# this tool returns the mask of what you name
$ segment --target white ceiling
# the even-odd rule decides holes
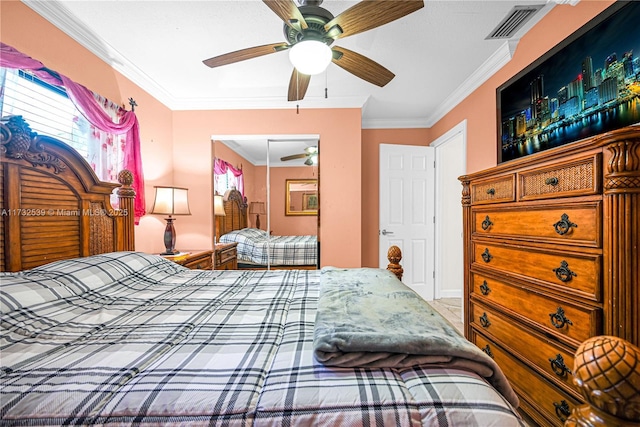
[[[244,48],[285,41],[282,21],[261,0],[110,0],[21,0],[27,5],[134,82],[172,110],[266,108],[322,108],[353,107],[362,108],[362,128],[429,127],[510,60],[519,38],[558,3],[578,2],[574,0],[425,0],[425,7],[396,21],[366,32],[339,39],[334,44],[360,53],[388,68],[397,76],[383,88],[367,83],[332,63],[324,74],[313,76],[304,100],[292,103],[286,100],[289,80],[292,70],[286,51],[212,69],[202,63],[204,59]],[[510,40],[485,40],[490,33],[515,5],[545,4]],[[322,6],[336,16],[358,1],[324,0]],[[305,145],[295,149],[301,152]]]

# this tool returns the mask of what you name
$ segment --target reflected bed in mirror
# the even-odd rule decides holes
[[[317,215],[319,205],[317,179],[299,180],[287,179],[285,185],[286,196],[285,197],[285,215],[289,216],[302,215]]]

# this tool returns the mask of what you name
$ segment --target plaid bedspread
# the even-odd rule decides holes
[[[253,228],[247,228],[226,233],[219,238],[221,243],[237,242],[237,253],[239,262],[249,262],[266,266],[268,261],[270,265],[289,266],[317,265],[317,237],[312,235],[300,236],[267,236],[266,231]]]
[[[1,336],[0,425],[157,425],[306,426],[506,426],[523,425],[504,398],[478,376],[464,370],[422,367],[397,369],[333,368],[324,366],[313,358],[314,317],[319,293],[319,272],[294,270],[266,271],[191,271],[157,256],[126,252],[119,252],[74,260],[62,261],[17,274],[0,273]]]

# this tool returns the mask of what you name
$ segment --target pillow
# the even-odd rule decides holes
[[[255,241],[262,241],[267,235],[265,230],[258,229],[254,228],[245,228],[240,230],[235,230],[225,234],[220,237],[220,242],[225,243],[229,243],[233,242],[244,243]]]
[[[11,312],[15,310],[71,296],[75,293],[66,286],[45,273],[35,272],[29,270],[15,273],[0,273],[0,308],[0,312],[4,314]]]
[[[116,282],[130,276],[137,274],[151,266],[158,266],[167,265],[173,267],[180,266],[157,255],[146,254],[141,252],[112,252],[92,256],[58,261],[37,267],[30,271],[45,273],[64,284],[77,294],[96,289]]]

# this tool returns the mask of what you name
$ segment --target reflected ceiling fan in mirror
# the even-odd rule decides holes
[[[312,146],[305,148],[304,153],[297,154],[286,156],[280,158],[281,161],[288,161],[290,160],[306,158],[304,164],[308,166],[317,165],[318,150],[318,146]]]
[[[235,51],[204,60],[204,64],[213,68],[273,53],[289,50],[289,56],[294,68],[289,82],[288,101],[296,101],[304,98],[312,75],[323,72],[331,61],[353,75],[378,86],[383,87],[395,77],[393,73],[378,63],[360,54],[342,47],[329,47],[337,39],[370,30],[401,18],[423,7],[424,0],[363,0],[341,13],[335,17],[327,10],[321,7],[322,0],[299,0],[299,7],[291,0],[262,0],[284,23],[284,33],[286,42],[268,44]]]

